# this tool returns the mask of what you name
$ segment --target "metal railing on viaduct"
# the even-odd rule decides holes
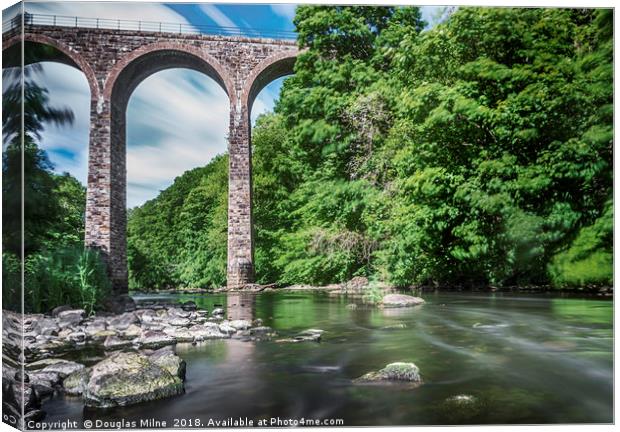
[[[23,22],[25,29],[29,26],[50,26],[84,28],[102,29],[164,33],[191,34],[202,35],[233,36],[294,40],[297,36],[296,32],[261,28],[216,26],[199,24],[160,22],[155,21],[100,18],[90,18],[71,16],[25,13],[23,17]],[[3,33],[19,30],[22,26],[22,16],[21,14],[3,21],[2,28]]]

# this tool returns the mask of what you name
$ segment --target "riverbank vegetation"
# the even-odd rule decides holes
[[[253,188],[257,282],[328,284],[363,276],[399,285],[503,286],[551,284],[559,289],[612,284],[613,19],[611,10],[561,9],[460,8],[434,28],[425,30],[418,8],[300,6],[295,19],[301,47],[307,49],[296,61],[295,74],[285,81],[274,113],[259,118],[253,132]],[[130,212],[128,247],[131,286],[137,290],[179,286],[220,286],[225,283],[226,255],[227,158],[225,154],[203,167],[185,173],[157,198]]]
[[[61,304],[84,308],[90,314],[109,293],[109,284],[104,264],[96,251],[84,249],[84,218],[86,199],[86,189],[77,179],[66,173],[60,175],[53,173],[53,167],[46,153],[37,144],[45,122],[61,125],[70,124],[73,120],[73,113],[65,108],[56,108],[51,105],[46,90],[37,84],[36,74],[42,72],[35,64],[25,68],[23,115],[23,132],[22,127],[22,87],[18,76],[10,69],[4,72],[4,79],[10,83],[3,92],[3,140],[7,143],[2,160],[3,217],[2,264],[3,268],[2,293],[3,309],[22,310],[22,243],[24,262],[24,282],[23,307],[26,312],[46,312]],[[22,191],[24,200],[22,214]]]

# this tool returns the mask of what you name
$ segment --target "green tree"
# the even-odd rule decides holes
[[[23,118],[22,114],[22,87],[20,82],[12,82],[3,93],[3,140],[8,143],[3,153],[3,241],[4,249],[17,255],[21,255],[22,240],[21,235],[21,206],[23,193],[24,229],[23,247],[26,254],[39,249],[43,239],[47,237],[50,227],[57,219],[60,209],[53,193],[56,184],[51,171],[53,167],[45,152],[36,145],[45,122],[60,125],[72,124],[74,117],[70,110],[51,107],[46,90],[38,85],[34,78],[24,80],[23,93]]]
[[[85,196],[85,188],[69,174],[57,175],[52,172],[53,167],[46,154],[37,144],[46,123],[52,123],[60,126],[72,124],[73,114],[70,110],[51,107],[46,90],[39,85],[30,72],[41,69],[35,65],[26,67],[22,98],[22,87],[13,70],[5,71],[4,75],[10,83],[3,93],[3,138],[6,145],[3,154],[3,303],[5,308],[22,310],[21,294],[22,258],[24,265],[24,311],[29,312],[46,312],[59,305],[66,304],[83,307],[90,313],[109,293],[109,283],[104,264],[97,252],[85,250],[83,244]],[[22,251],[22,227],[23,231],[23,256]]]
[[[253,131],[253,187],[257,281],[263,282],[331,284],[359,274],[405,286],[423,284],[473,286],[553,283],[560,287],[610,283],[613,110],[613,22],[611,10],[567,9],[460,8],[444,15],[440,24],[426,31],[417,7],[304,6],[298,7],[295,19],[302,51],[296,63],[295,74],[285,81],[274,113],[260,118]],[[207,166],[184,174],[156,199],[135,210],[130,217],[131,272],[142,286],[223,284],[225,275],[226,165],[217,159]]]

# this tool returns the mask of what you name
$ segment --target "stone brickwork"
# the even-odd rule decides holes
[[[90,128],[85,242],[87,246],[100,250],[106,259],[115,292],[120,293],[127,291],[126,224],[126,160],[125,125],[126,107],[132,92],[141,81],[150,75],[164,69],[182,67],[201,71],[215,80],[227,93],[230,101],[229,150],[229,186],[227,287],[236,288],[253,281],[254,274],[253,261],[252,188],[250,130],[250,114],[253,100],[263,87],[275,79],[291,73],[298,50],[295,41],[202,35],[187,35],[167,33],[53,26],[27,26],[24,36],[26,50],[34,44],[50,45],[58,50],[58,61],[75,66],[85,74],[91,90]],[[21,41],[21,36],[9,33],[3,35],[3,50],[10,48]]]

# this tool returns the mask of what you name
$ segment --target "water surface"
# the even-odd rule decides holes
[[[266,293],[256,296],[224,295],[202,295],[138,297],[138,301],[161,300],[192,300],[211,311],[215,305],[223,305],[231,318],[260,318],[284,337],[309,327],[326,330],[322,343],[279,344],[271,341],[247,342],[236,340],[207,341],[196,346],[180,343],[175,350],[187,363],[186,393],[182,396],[128,407],[103,410],[84,409],[79,399],[57,397],[45,403],[43,409],[48,412],[47,421],[97,419],[112,421],[167,420],[167,427],[180,426],[209,425],[209,420],[249,418],[257,425],[260,419],[342,419],[344,425],[399,425],[492,423],[496,424],[543,423],[609,423],[613,421],[613,303],[602,300],[495,294],[465,294],[443,293],[425,295],[426,305],[404,309],[350,308],[351,299],[306,292],[300,293]],[[418,388],[353,384],[352,379],[396,361],[413,362],[419,366],[424,384]],[[445,401],[456,395],[470,395],[476,397],[476,404],[459,408]]]

